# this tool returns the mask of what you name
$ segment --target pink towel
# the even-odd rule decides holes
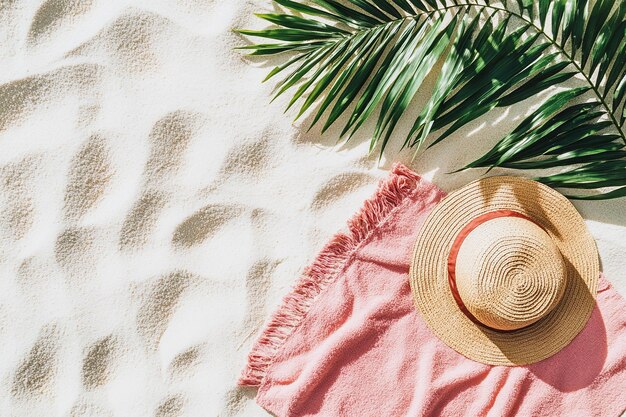
[[[388,179],[381,182],[377,193],[349,223],[349,232],[334,237],[288,295],[268,323],[250,353],[239,385],[259,386],[256,401],[264,408],[279,417],[296,416],[356,416],[618,416],[626,407],[626,302],[602,276],[596,305],[585,329],[564,349],[552,357],[530,366],[512,367],[486,365],[469,360],[440,341],[429,329],[414,306],[408,279],[410,253],[420,227],[429,212],[445,194],[402,165],[396,165]]]

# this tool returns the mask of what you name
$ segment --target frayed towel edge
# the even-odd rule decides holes
[[[269,368],[278,352],[288,338],[304,319],[319,294],[335,280],[337,274],[354,251],[367,236],[380,225],[383,220],[410,195],[414,192],[422,178],[402,164],[396,163],[393,168],[390,176],[380,182],[374,196],[367,200],[359,211],[348,223],[348,231],[344,233],[337,233],[318,255],[288,294],[284,297],[282,302],[268,321],[249,353],[246,365],[238,381],[239,386],[260,386]]]

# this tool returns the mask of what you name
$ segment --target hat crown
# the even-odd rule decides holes
[[[483,222],[468,234],[459,249],[456,264],[456,286],[464,305],[477,320],[489,327],[501,330],[516,330],[532,324],[548,314],[559,302],[563,295],[566,284],[566,267],[561,253],[549,234],[536,224],[528,219],[516,217],[500,217]]]

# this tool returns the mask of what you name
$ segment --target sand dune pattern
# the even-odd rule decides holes
[[[273,82],[260,83],[269,69],[278,63],[266,58],[247,58],[232,49],[243,41],[232,29],[251,26],[259,2],[200,0],[9,0],[0,2],[0,213],[0,417],[97,417],[268,416],[254,402],[254,392],[235,385],[259,329],[308,263],[343,223],[345,214],[356,210],[392,161],[367,156],[367,144],[355,137],[349,144],[335,146],[336,132],[321,136],[317,127],[307,133],[291,114],[282,114],[289,100],[285,95],[268,104]],[[420,172],[436,172],[437,182],[444,181],[446,168],[430,160],[452,158],[450,148],[432,148],[437,158],[416,159]],[[601,246],[615,251],[609,261],[623,256],[623,231],[607,223]]]

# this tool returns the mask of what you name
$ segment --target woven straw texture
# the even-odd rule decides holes
[[[500,217],[483,223],[471,232],[464,241],[457,256],[456,269],[456,281],[459,294],[468,310],[481,322],[492,328],[503,330],[515,330],[530,325],[548,314],[559,302],[565,289],[567,273],[561,254],[548,233],[529,220],[515,217]]]
[[[580,215],[569,201],[555,190],[537,182],[516,177],[500,176],[476,181],[448,195],[429,215],[416,242],[410,273],[410,281],[416,305],[431,330],[449,346],[472,360],[493,365],[522,365],[534,363],[551,356],[570,343],[586,324],[594,307],[599,273],[599,262],[596,245]],[[452,244],[461,230],[474,218],[498,210],[510,210],[523,214],[533,221],[509,218],[491,220],[476,228],[467,238],[459,252],[456,277],[459,292],[471,313],[488,327],[475,323],[460,310],[452,294],[448,280],[447,263]],[[480,291],[468,284],[470,279],[478,279]],[[523,272],[523,281],[517,278],[519,271]],[[501,297],[503,290],[511,297]]]

